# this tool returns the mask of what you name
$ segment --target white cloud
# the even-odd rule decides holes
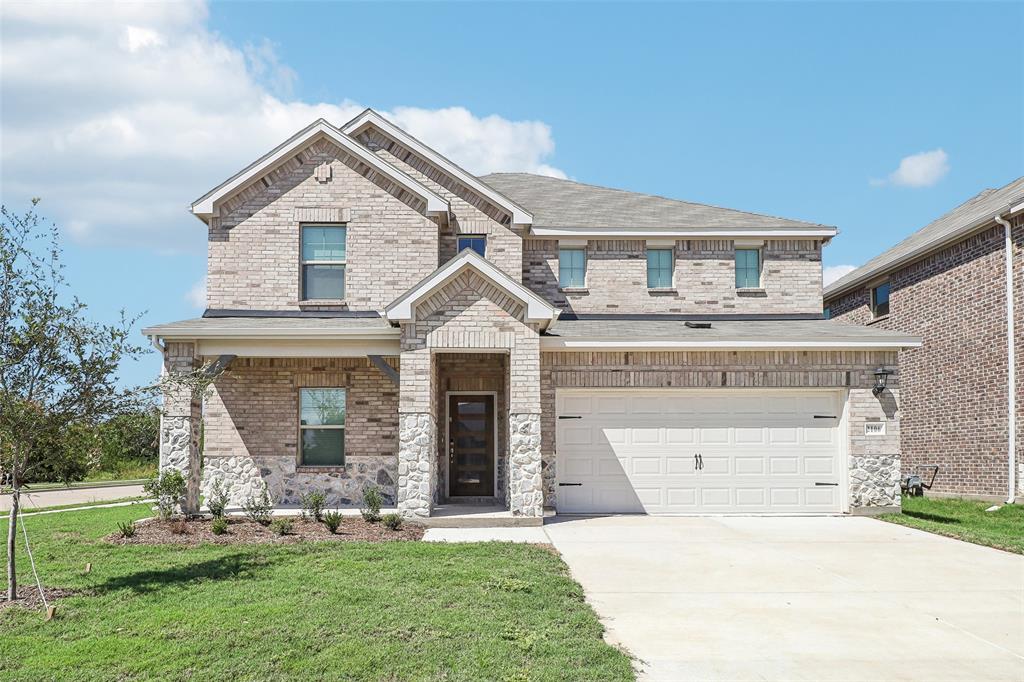
[[[164,250],[201,250],[205,237],[200,224],[186,212],[190,202],[316,118],[343,124],[365,106],[342,98],[335,102],[307,102],[290,95],[298,76],[280,60],[269,41],[237,48],[209,28],[206,4],[194,1],[177,3],[80,3],[6,2],[0,5],[0,92],[2,99],[0,173],[5,203],[42,195],[53,215],[79,242],[145,245]],[[472,172],[525,171],[564,177],[563,172],[549,164],[555,145],[550,127],[539,121],[514,121],[495,115],[479,116],[461,107],[435,109],[400,107],[381,113]]]
[[[931,151],[922,152],[905,157],[900,162],[898,168],[885,179],[872,179],[870,184],[878,186],[887,184],[905,187],[930,187],[939,182],[950,170],[947,153],[943,149],[939,148]]]
[[[193,307],[205,309],[207,305],[207,280],[205,276],[197,281],[185,295],[185,300],[189,302]]]
[[[823,286],[827,286],[856,269],[856,266],[843,264],[845,265],[825,266],[822,272]]]

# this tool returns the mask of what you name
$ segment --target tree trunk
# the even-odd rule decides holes
[[[7,597],[9,601],[17,600],[17,584],[15,564],[15,546],[17,526],[17,519],[19,511],[19,506],[20,488],[15,486],[12,490],[12,506],[9,516],[7,546],[7,568],[8,586]]]

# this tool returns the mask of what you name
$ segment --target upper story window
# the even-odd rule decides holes
[[[760,288],[761,258],[761,254],[759,249],[735,249],[735,280],[736,288],[740,289],[747,288]]]
[[[669,248],[662,249],[647,249],[647,287],[651,289],[666,288],[672,288],[673,266],[673,250]]]
[[[303,225],[301,229],[302,300],[336,300],[343,299],[345,294],[346,242],[346,227],[342,225]]]
[[[486,236],[482,235],[464,235],[458,237],[457,244],[457,252],[461,253],[464,249],[468,248],[473,250],[482,257],[485,257],[486,243]]]
[[[345,442],[346,390],[341,388],[300,388],[299,460],[302,465],[313,466],[343,466],[345,461]]]
[[[885,282],[871,289],[871,310],[873,317],[877,318],[885,316],[889,314],[890,282]]]
[[[584,288],[586,272],[586,250],[582,248],[559,248],[559,284],[561,288]]]

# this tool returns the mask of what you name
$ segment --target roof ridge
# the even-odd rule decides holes
[[[655,194],[600,185],[528,172],[506,172],[502,173],[490,173],[480,178],[482,179],[494,175],[520,175],[552,181],[564,182],[586,187],[608,191],[624,193],[639,197],[653,198],[685,205],[712,208],[762,218],[767,218],[817,227],[835,227],[821,223],[816,223],[803,220],[799,220],[771,214],[742,210],[714,204],[692,201]]]

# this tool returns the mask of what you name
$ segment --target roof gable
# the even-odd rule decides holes
[[[392,123],[372,109],[367,109],[358,116],[342,126],[342,131],[353,138],[368,128],[374,128],[417,154],[456,179],[476,193],[508,212],[513,224],[532,224],[534,215],[513,200],[488,185],[481,180]]]
[[[531,322],[549,323],[557,317],[560,311],[526,287],[468,248],[461,252],[410,289],[386,308],[385,315],[388,320],[396,322],[409,321],[415,319],[417,305],[432,294],[445,286],[468,270],[472,270],[512,298],[522,303],[524,311],[524,321]]]
[[[369,151],[323,119],[318,119],[248,166],[195,201],[191,206],[191,211],[205,221],[213,216],[218,202],[245,188],[252,182],[273,170],[292,156],[294,152],[311,144],[321,138],[326,138],[371,167],[389,177],[406,190],[420,197],[424,202],[428,213],[447,212],[449,207],[447,201],[419,182],[397,169]]]
[[[897,244],[831,284],[824,289],[823,296],[829,298],[847,292],[862,284],[885,274],[899,266],[916,260],[941,247],[957,241],[994,221],[995,216],[1024,209],[1024,176],[998,189],[987,189],[912,234]]]

